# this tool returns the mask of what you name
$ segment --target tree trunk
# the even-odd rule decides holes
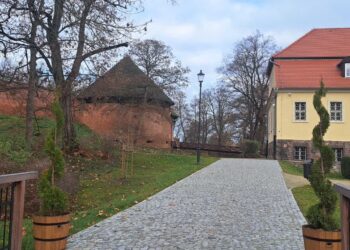
[[[222,142],[222,137],[221,133],[218,133],[218,145],[221,146]]]
[[[68,152],[72,152],[76,149],[78,145],[76,139],[76,135],[74,127],[74,121],[72,103],[72,85],[69,81],[65,81],[61,89],[62,92],[60,98],[61,107],[62,107],[64,115],[64,123],[63,140],[64,146],[63,144],[64,151]]]
[[[27,95],[26,112],[26,132],[25,134],[28,147],[31,148],[32,146],[33,133],[33,129],[34,109],[35,109],[34,104],[35,91],[37,78],[36,76],[36,72],[32,72],[36,70],[36,61],[37,60],[32,57],[31,58],[30,67],[29,78]]]
[[[34,105],[34,101],[37,82],[38,78],[37,77],[37,73],[36,69],[37,63],[37,55],[36,57],[37,52],[36,48],[32,45],[30,48],[29,78],[27,94],[26,113],[26,129],[25,134],[26,142],[29,148],[31,149],[32,145],[33,133],[33,122],[35,109]],[[37,22],[33,21],[31,31],[30,42],[34,43],[37,31]]]

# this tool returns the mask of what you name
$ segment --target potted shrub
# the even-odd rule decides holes
[[[62,130],[63,124],[63,112],[56,97],[52,106],[52,112],[55,118],[55,125],[48,135],[45,142],[45,150],[50,159],[51,163],[48,169],[42,173],[39,179],[38,188],[39,197],[41,202],[39,215],[33,216],[33,234],[35,241],[35,249],[39,250],[46,249],[54,250],[59,249],[65,249],[70,227],[70,214],[67,212],[68,202],[67,194],[55,185],[55,181],[64,174],[64,167],[65,163],[63,153],[58,145],[58,139]]]
[[[329,115],[320,99],[326,95],[326,91],[322,80],[320,89],[315,92],[313,100],[313,104],[319,116],[320,121],[313,130],[313,135],[312,139],[314,148],[318,150],[320,156],[314,162],[309,180],[312,187],[320,202],[309,208],[306,217],[309,224],[303,226],[304,245],[306,250],[323,249],[340,249],[341,245],[341,234],[336,220],[334,216],[334,212],[336,207],[337,195],[331,183],[325,176],[332,168],[334,161],[334,154],[331,148],[325,145],[323,138],[330,124],[329,121]]]

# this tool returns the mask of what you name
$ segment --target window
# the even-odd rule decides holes
[[[342,102],[330,102],[330,120],[333,121],[342,121]]]
[[[345,77],[349,77],[350,79],[350,63],[346,63],[345,66]]]
[[[305,160],[307,159],[306,154],[306,147],[302,147],[298,146],[294,148],[294,159],[297,160]]]
[[[343,148],[333,148],[333,151],[335,155],[335,160],[338,162],[340,162],[343,156]]]
[[[295,102],[295,120],[298,121],[305,121],[306,119],[306,102]]]

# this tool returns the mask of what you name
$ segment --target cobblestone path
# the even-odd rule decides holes
[[[291,193],[285,185],[280,168],[277,161],[241,159],[223,159],[182,180],[145,201],[138,204],[81,232],[70,237],[68,249],[230,249],[303,249],[303,243],[301,233],[301,225],[305,222]]]

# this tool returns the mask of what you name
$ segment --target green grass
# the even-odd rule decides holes
[[[283,172],[294,175],[303,176],[303,169],[287,161],[279,161],[281,167],[283,171]]]
[[[18,164],[22,164],[26,162],[29,158],[31,156],[31,152],[27,148],[25,144],[24,133],[25,128],[24,123],[22,118],[11,116],[4,116],[0,115],[0,156],[6,158],[10,161],[14,162]]]
[[[292,189],[292,192],[294,196],[303,215],[306,216],[308,209],[319,201],[311,186],[307,185],[308,186],[299,187]],[[339,227],[340,225],[340,203],[338,198],[337,203],[336,210],[334,215],[338,222]]]
[[[294,175],[303,176],[303,168],[295,165],[290,162],[280,160],[282,161],[279,161],[281,167],[283,171],[283,172]],[[340,172],[332,172],[330,173],[326,174],[327,178],[334,179],[344,179]]]

